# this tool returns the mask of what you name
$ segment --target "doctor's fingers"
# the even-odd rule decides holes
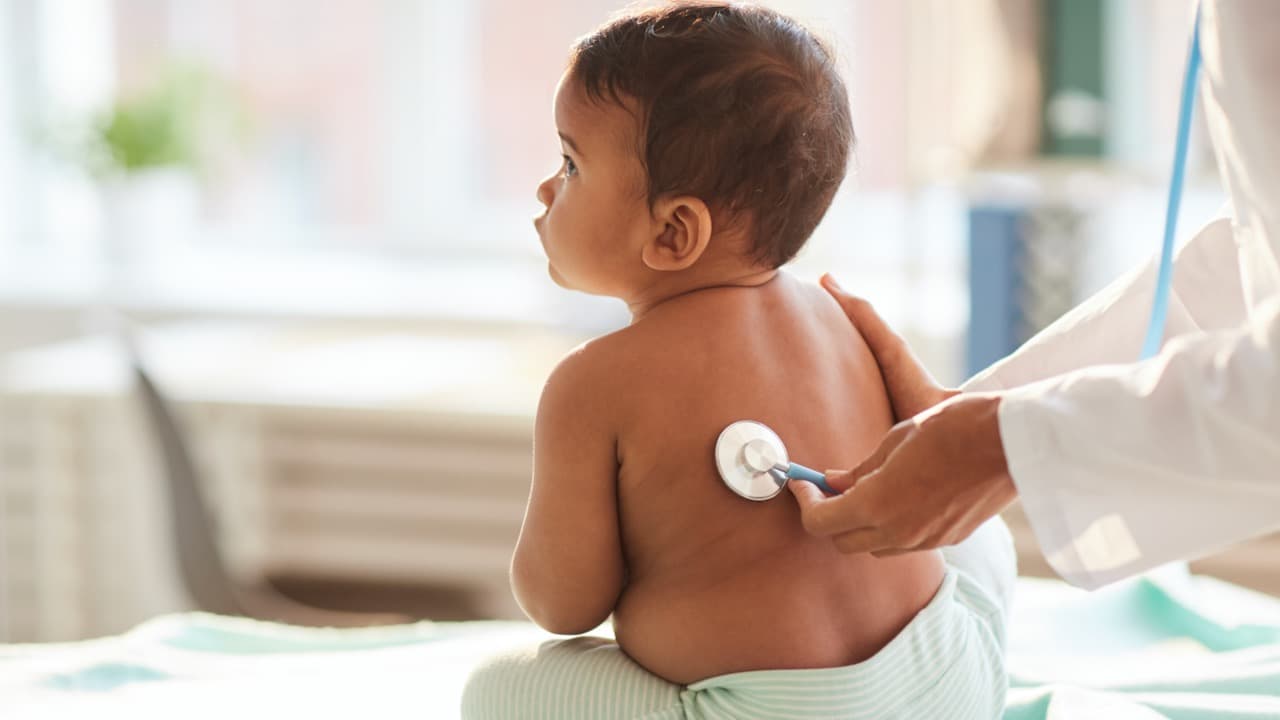
[[[880,509],[880,498],[886,494],[884,489],[876,487],[876,482],[865,492],[860,492],[862,483],[870,476],[877,475],[879,470],[891,457],[896,449],[919,429],[915,421],[906,421],[891,428],[879,445],[858,467],[850,471],[826,473],[828,483],[842,494],[826,498],[815,486],[805,482],[790,481],[789,485],[800,506],[804,527],[811,535],[826,536],[874,526],[873,519],[892,508]],[[891,495],[887,500],[892,503]]]
[[[833,544],[843,554],[852,554],[871,553],[879,558],[885,552],[895,553],[900,551],[890,549],[892,545],[879,528],[862,528],[839,534],[832,538]]]
[[[896,419],[901,420],[911,417],[956,393],[942,388],[913,353],[906,341],[884,322],[869,302],[846,292],[830,274],[825,274],[819,282],[836,301],[867,344],[876,360],[888,390]]]
[[[821,503],[825,498],[824,494],[813,484],[806,481],[793,479],[788,481],[787,487],[796,499],[802,515],[802,521],[806,518],[811,508]]]
[[[814,485],[805,481],[791,480],[788,484],[800,507],[802,523],[806,532],[816,537],[827,537],[852,530],[869,527],[870,523],[857,503],[849,501],[854,491],[835,496],[826,496]]]
[[[829,470],[824,471],[824,478],[827,484],[833,489],[841,493],[846,491],[855,485],[860,476],[855,470]]]
[[[906,530],[899,524],[891,524],[881,526],[862,528],[837,535],[832,539],[837,549],[846,554],[869,553],[878,558],[892,557],[938,547],[939,543],[928,535],[925,529]]]
[[[904,340],[882,320],[868,301],[848,293],[839,284],[831,274],[824,274],[819,282],[837,302],[849,320],[860,333],[881,366],[897,361],[902,354],[909,351]]]
[[[898,446],[904,442],[916,429],[915,423],[908,421],[891,428],[876,449],[853,470],[843,471],[828,470],[824,473],[827,484],[842,494],[828,498],[811,483],[794,481],[789,484],[800,505],[804,526],[809,533],[816,536],[826,536],[872,526],[871,518],[877,515],[863,507],[861,499],[849,500],[866,477],[878,471]]]
[[[985,504],[964,506],[938,507],[917,506],[915,517],[908,515],[885,524],[890,530],[897,528],[899,537],[909,536],[889,549],[873,550],[872,554],[878,557],[886,557],[925,550],[937,549],[958,545],[966,540],[993,516]],[[914,533],[902,531],[913,526],[917,529]]]
[[[942,532],[935,530],[930,533],[921,532],[916,535],[916,540],[909,544],[903,542],[900,546],[892,543],[887,544],[884,548],[871,550],[871,554],[879,558],[885,558],[927,550],[932,550],[959,544],[972,533],[972,528],[964,532]]]
[[[901,341],[878,316],[869,302],[846,291],[830,273],[825,273],[818,282],[837,302],[853,324],[861,332],[871,335],[878,340],[882,339],[889,342]]]
[[[835,522],[844,521],[834,527],[842,529],[820,533],[832,536],[833,543],[840,552],[847,554],[872,553],[878,557],[913,552],[929,545],[930,533],[926,523],[914,518],[908,509],[901,508],[901,499],[893,492],[884,474],[877,472],[866,477],[859,486],[836,499],[848,503],[843,516],[837,516]],[[821,530],[824,523],[834,522],[818,512],[812,522]],[[849,516],[853,511],[862,518],[860,527]],[[834,499],[825,504],[834,505]]]

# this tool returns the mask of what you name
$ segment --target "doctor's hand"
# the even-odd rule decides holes
[[[867,344],[878,364],[890,398],[896,422],[910,418],[960,392],[940,386],[916,357],[903,338],[894,332],[879,316],[869,302],[845,292],[829,273],[820,279],[821,285],[832,295]]]
[[[842,493],[828,498],[812,483],[792,480],[787,484],[800,506],[804,528],[812,535],[831,538],[840,551],[848,554],[869,552],[879,557],[957,544],[1016,499],[1016,491],[1009,474],[998,427],[999,395],[973,393],[956,396],[895,426],[872,455],[853,471],[828,471],[826,481]]]

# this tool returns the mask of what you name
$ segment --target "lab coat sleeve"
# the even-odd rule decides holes
[[[1034,336],[1014,353],[973,377],[960,388],[965,391],[988,391],[1009,389],[1090,365],[1130,362],[1138,358],[1149,318],[1155,284],[1156,262],[1154,258],[1135,270],[1125,274]],[[1170,338],[1193,331],[1236,327],[1246,318],[1237,253],[1229,218],[1220,218],[1208,224],[1177,249],[1165,337]]]
[[[1204,57],[1203,96],[1209,130],[1234,213],[1227,235],[1219,222],[1199,232],[1182,253],[1175,271],[1175,301],[1170,310],[1173,334],[1158,357],[1141,363],[1081,369],[1004,392],[999,428],[1011,474],[1046,558],[1066,580],[1090,589],[1176,559],[1194,557],[1280,527],[1280,201],[1280,143],[1275,129],[1280,126],[1280,3],[1269,0],[1204,0],[1200,31]],[[1058,331],[1036,340],[969,386],[1011,387],[1062,368],[1110,360],[1125,362],[1136,355],[1151,298],[1151,279],[1127,285],[1125,278],[1055,326]],[[1225,267],[1233,245],[1236,269]],[[1190,271],[1196,279],[1185,285],[1181,276]],[[1122,303],[1136,297],[1135,312]]]
[[[1243,539],[1280,528],[1280,296],[1256,310],[1250,323],[1238,329],[1188,335],[1170,342],[1158,356],[1142,363],[1091,368],[1008,391],[1000,402],[999,423],[1010,471],[1045,556],[1058,573],[1073,584],[1091,589],[1170,561],[1199,556]]]
[[[1222,179],[1235,208],[1236,236],[1244,255],[1251,261],[1250,250],[1260,250],[1255,259],[1267,265],[1263,275],[1274,281],[1280,240],[1280,121],[1280,4],[1272,0],[1203,0],[1200,34],[1204,61],[1204,76],[1201,85],[1205,118],[1212,140]]]

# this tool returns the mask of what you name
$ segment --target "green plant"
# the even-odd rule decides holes
[[[239,121],[229,93],[211,74],[191,65],[175,64],[162,74],[158,82],[144,92],[118,99],[109,110],[92,122],[79,143],[80,149],[75,153],[95,174],[132,173],[151,168],[177,167],[199,172],[208,160],[209,147],[219,139],[236,134]]]

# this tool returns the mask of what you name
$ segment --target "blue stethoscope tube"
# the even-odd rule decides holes
[[[1185,178],[1185,168],[1198,74],[1201,63],[1201,51],[1198,32],[1200,24],[1200,9],[1198,5],[1192,30],[1187,63],[1183,82],[1173,168],[1168,198],[1161,258],[1158,271],[1151,315],[1140,358],[1147,359],[1158,354],[1163,340],[1172,275],[1174,241],[1178,216]]]
[[[796,463],[789,463],[784,469],[780,464],[769,471],[770,475],[781,485],[785,484],[787,479],[794,479],[809,482],[815,485],[827,495],[835,495],[840,494],[825,481],[825,474]]]

